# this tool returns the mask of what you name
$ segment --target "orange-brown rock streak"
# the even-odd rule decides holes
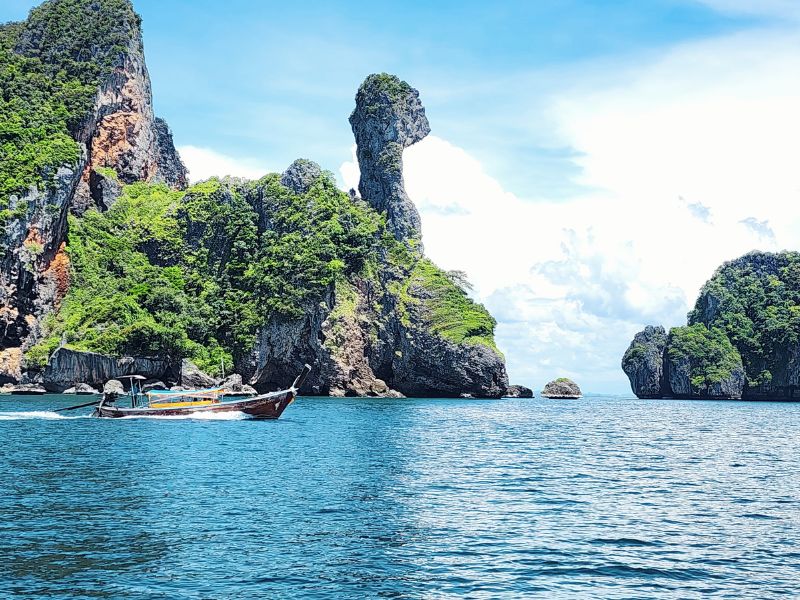
[[[59,305],[68,292],[70,281],[70,261],[66,249],[65,243],[62,242],[61,246],[45,272],[43,276],[51,278],[55,281],[56,289],[56,303]]]

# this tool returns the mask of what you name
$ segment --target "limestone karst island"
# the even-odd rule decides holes
[[[3,0],[0,14],[0,599],[499,598],[800,598],[800,454],[800,118],[800,7],[782,0],[660,0],[646,3],[581,0],[264,2],[257,0]]]
[[[0,382],[35,385],[57,393],[82,383],[101,389],[106,381],[131,374],[172,385],[182,382],[182,369],[193,364],[213,377],[222,377],[222,367],[241,375],[259,390],[277,389],[290,382],[306,362],[314,366],[300,393],[361,396],[381,395],[501,397],[508,386],[504,358],[494,342],[495,319],[459,286],[459,280],[424,257],[420,216],[404,189],[402,151],[431,131],[418,91],[391,74],[370,74],[359,88],[350,121],[357,145],[361,177],[355,196],[338,189],[334,176],[309,159],[297,159],[283,171],[254,180],[215,178],[190,186],[167,123],[154,115],[151,88],[143,50],[140,21],[129,2],[59,1],[42,4],[25,22],[3,27],[4,88],[14,94],[4,105],[4,114],[14,126],[5,136],[2,182],[3,255],[0,298]]]

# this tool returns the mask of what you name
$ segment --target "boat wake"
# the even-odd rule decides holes
[[[120,418],[124,420],[138,419],[159,420],[196,420],[219,421],[231,421],[242,420],[248,418],[246,414],[242,412],[232,411],[227,411],[223,412],[199,412],[182,415],[131,415]]]
[[[15,412],[0,412],[0,421],[23,420],[39,419],[42,420],[69,420],[90,418],[91,415],[66,415],[50,411],[17,411]]]
[[[123,420],[136,419],[171,420],[197,420],[220,421],[233,421],[246,419],[247,415],[241,412],[230,411],[232,412],[210,413],[194,413],[186,415],[164,416],[130,416],[122,417]],[[0,412],[0,421],[33,420],[66,420],[85,419],[92,418],[92,414],[76,415],[67,415],[50,411],[18,411],[12,412]],[[113,421],[117,419],[105,419]]]

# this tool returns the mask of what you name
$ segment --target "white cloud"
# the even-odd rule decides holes
[[[574,150],[581,170],[578,183],[593,191],[564,200],[530,202],[509,193],[468,152],[433,135],[404,152],[406,188],[422,214],[425,249],[443,268],[467,270],[479,297],[498,318],[498,344],[506,353],[512,380],[537,388],[556,375],[573,375],[590,390],[624,391],[628,383],[618,364],[633,333],[646,323],[680,324],[704,281],[719,264],[753,249],[774,250],[797,247],[800,236],[800,77],[800,37],[793,32],[757,31],[677,46],[645,66],[633,67],[621,84],[616,76],[603,86],[596,74],[555,97],[541,126],[556,131],[560,141]],[[348,184],[357,180],[357,165],[346,162],[341,172]]]
[[[178,151],[189,171],[190,180],[194,183],[215,176],[223,177],[227,175],[252,179],[257,179],[271,171],[266,166],[253,159],[245,158],[234,158],[209,149],[188,145],[178,146]]]

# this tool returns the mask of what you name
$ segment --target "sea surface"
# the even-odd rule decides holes
[[[50,410],[82,401],[84,396],[6,397],[0,397],[0,597],[41,598],[484,598],[800,598],[800,403],[646,401],[599,395],[578,400],[396,400],[301,398],[278,421],[174,419],[92,419],[85,410],[62,418]]]

